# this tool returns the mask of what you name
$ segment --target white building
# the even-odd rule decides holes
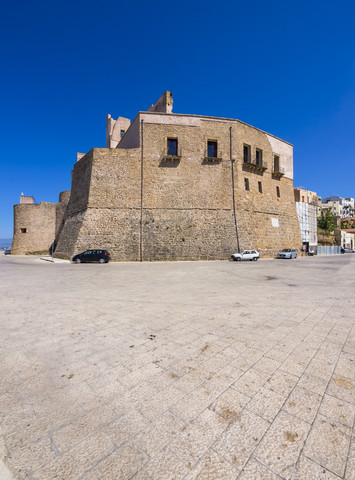
[[[318,198],[315,192],[309,191],[300,187],[294,188],[296,207],[304,250],[307,251],[312,248],[314,250],[318,243],[317,228],[317,198]]]
[[[318,242],[317,229],[317,209],[316,205],[310,204],[303,202],[296,202],[296,208],[300,225],[302,240],[304,246],[306,251],[317,246]]]

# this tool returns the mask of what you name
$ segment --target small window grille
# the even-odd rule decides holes
[[[277,197],[280,198],[280,190],[279,186],[276,186],[276,189]]]
[[[244,178],[245,188],[245,190],[249,191],[250,189],[249,184],[249,180],[248,178]]]
[[[258,189],[261,194],[262,192],[262,182],[259,181],[258,184]]]
[[[27,228],[21,228],[20,231],[22,233],[27,233]]]

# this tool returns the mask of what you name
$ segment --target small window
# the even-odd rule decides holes
[[[207,144],[207,156],[210,158],[217,158],[217,142],[215,141],[208,141]]]
[[[259,181],[258,184],[258,189],[261,194],[262,192],[262,182]]]
[[[250,163],[251,153],[251,149],[250,145],[243,145],[243,155],[244,163]]]
[[[20,231],[22,233],[27,233],[27,228],[21,228]]]
[[[278,155],[274,155],[274,172],[279,172],[280,170],[280,157]]]
[[[256,165],[260,165],[261,167],[262,163],[262,150],[258,149],[256,149]]]
[[[167,155],[176,156],[178,155],[178,140],[176,139],[167,138]]]
[[[280,190],[279,186],[276,186],[276,189],[277,197],[280,198]]]
[[[245,190],[249,191],[250,190],[249,185],[249,180],[248,178],[244,178],[245,188]]]
[[[125,133],[125,130],[121,130],[120,133],[121,139],[122,139]]]

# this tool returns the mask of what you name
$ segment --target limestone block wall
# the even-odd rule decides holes
[[[265,256],[273,257],[282,248],[290,248],[301,249],[302,243],[293,192],[293,169],[290,163],[290,156],[292,160],[292,146],[261,131],[238,121],[235,148],[232,155],[235,156],[237,215],[241,244],[241,248],[256,248]],[[268,168],[263,172],[252,170],[244,164],[243,155],[243,144],[251,145],[252,157],[257,147],[263,151],[263,160]],[[274,153],[280,157],[280,165],[286,172],[284,176],[278,177],[273,176],[272,171]],[[249,184],[249,191],[245,187],[246,178]]]
[[[62,232],[58,241],[56,255],[67,258],[89,248],[107,248],[115,260],[140,260],[207,259],[228,258],[237,248],[233,211],[232,169],[230,147],[234,164],[234,187],[236,212],[241,249],[256,248],[265,256],[274,256],[280,248],[300,248],[302,244],[293,191],[292,146],[244,123],[233,120],[144,112],[143,117],[143,164],[140,148],[93,149],[74,165],[71,195]],[[257,148],[263,150],[263,159],[268,168],[264,171],[249,170],[243,162],[243,147],[245,143],[251,146],[252,152]],[[165,159],[167,138],[177,138],[180,158],[173,161]],[[205,159],[208,140],[218,141],[218,161],[210,162]],[[272,176],[273,154],[279,155],[281,166],[285,166],[285,176]],[[141,138],[141,119],[139,114],[131,126],[136,129],[136,139]],[[249,180],[249,190],[245,190],[245,179]],[[164,122],[164,114],[168,121]]]
[[[14,232],[11,250],[11,253],[19,255],[24,254],[49,254],[51,246],[55,238],[56,228],[56,203],[42,202],[38,204],[20,204],[14,205]]]
[[[139,260],[140,204],[140,152],[135,149],[128,150],[110,149],[92,149],[86,156],[75,164],[73,172],[71,193],[64,224],[55,253],[57,257],[70,258],[75,254],[90,248],[99,248],[108,249],[114,258],[122,260]]]
[[[14,206],[14,232],[12,246],[12,254],[48,254],[51,250],[53,241],[56,244],[56,239],[60,234],[64,219],[68,202],[70,197],[70,191],[64,191],[59,194],[59,203],[42,202],[38,204],[30,203],[21,203]]]
[[[71,192],[69,189],[68,191],[64,191],[60,193],[59,197],[59,201],[57,205],[56,206],[56,221],[55,236],[55,240],[54,247],[56,246],[62,230],[64,224],[64,220],[66,212],[67,206],[69,202]]]

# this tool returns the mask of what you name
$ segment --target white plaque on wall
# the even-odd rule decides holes
[[[279,222],[278,218],[271,218],[272,226],[275,227],[279,227]]]

